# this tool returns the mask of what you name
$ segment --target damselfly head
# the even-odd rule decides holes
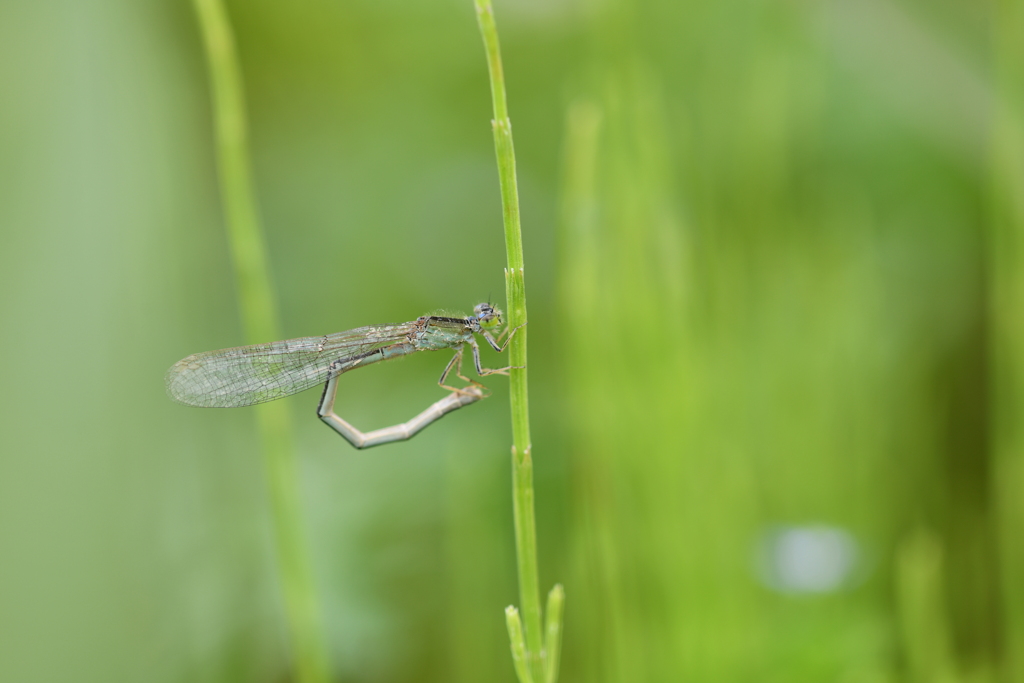
[[[482,329],[492,329],[502,324],[502,312],[497,308],[488,303],[481,303],[474,307],[474,317]]]

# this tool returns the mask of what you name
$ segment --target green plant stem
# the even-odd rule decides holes
[[[521,610],[524,624],[527,662],[534,681],[544,681],[540,596],[537,559],[532,460],[529,424],[527,382],[527,328],[520,328],[512,340],[510,347],[510,365],[522,367],[511,371],[510,397],[513,437],[512,459],[513,471],[513,502]],[[477,16],[485,48],[490,78],[494,118],[492,122],[501,192],[507,257],[506,282],[508,325],[514,328],[527,322],[523,254],[513,140],[508,113],[498,37],[490,0],[475,0]]]
[[[277,339],[277,318],[266,253],[255,202],[248,155],[243,90],[230,24],[220,0],[194,0],[205,47],[210,75],[220,181],[226,224],[233,261],[243,326],[248,344]],[[266,473],[271,502],[279,568],[290,629],[292,652],[297,679],[302,683],[324,683],[329,679],[326,652],[301,520],[296,469],[287,406],[281,402],[258,406],[257,416],[265,457]]]

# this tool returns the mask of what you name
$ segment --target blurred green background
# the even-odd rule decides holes
[[[1020,434],[1024,239],[1024,36],[1021,3],[956,0],[674,1],[495,0],[518,152],[529,302],[531,394],[542,588],[563,582],[567,595],[562,681],[1024,682],[1024,435]],[[162,374],[179,357],[243,341],[218,195],[207,78],[192,4],[166,0],[5,1],[0,8],[0,679],[7,681],[290,681],[263,469],[252,410],[185,409],[164,397]],[[504,254],[485,65],[471,0],[423,1],[229,1],[247,90],[254,169],[285,337],[320,334],[502,299]],[[507,380],[492,378],[493,398],[452,415],[409,442],[357,453],[315,418],[317,391],[286,399],[294,421],[304,515],[336,681],[514,681],[501,609],[517,600],[511,519]],[[337,412],[366,430],[405,419],[440,396],[434,381],[448,357],[426,354],[345,376]]]

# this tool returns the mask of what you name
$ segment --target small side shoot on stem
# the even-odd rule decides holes
[[[527,665],[527,655],[522,623],[517,609],[513,606],[508,606],[505,611],[506,615],[506,623],[510,640],[510,644],[514,668],[520,683],[534,683],[533,675]]]
[[[543,630],[538,571],[531,443],[530,439],[527,384],[527,328],[522,328],[510,345],[510,365],[520,367],[510,372],[510,401],[513,436],[513,506],[521,612],[510,606],[506,612],[514,663],[520,683],[556,683],[564,590],[557,585],[549,597],[547,629]],[[501,193],[507,258],[506,279],[506,295],[509,327],[514,328],[527,323],[523,253],[513,139],[507,104],[498,36],[490,0],[474,0],[488,65],[494,117],[492,123]]]

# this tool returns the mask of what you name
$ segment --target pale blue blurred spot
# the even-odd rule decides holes
[[[858,542],[849,532],[841,528],[821,525],[807,526],[777,527],[769,530],[759,539],[757,550],[757,569],[760,580],[767,586],[778,591],[788,593],[829,593],[848,587],[853,581],[861,561],[862,554]]]

